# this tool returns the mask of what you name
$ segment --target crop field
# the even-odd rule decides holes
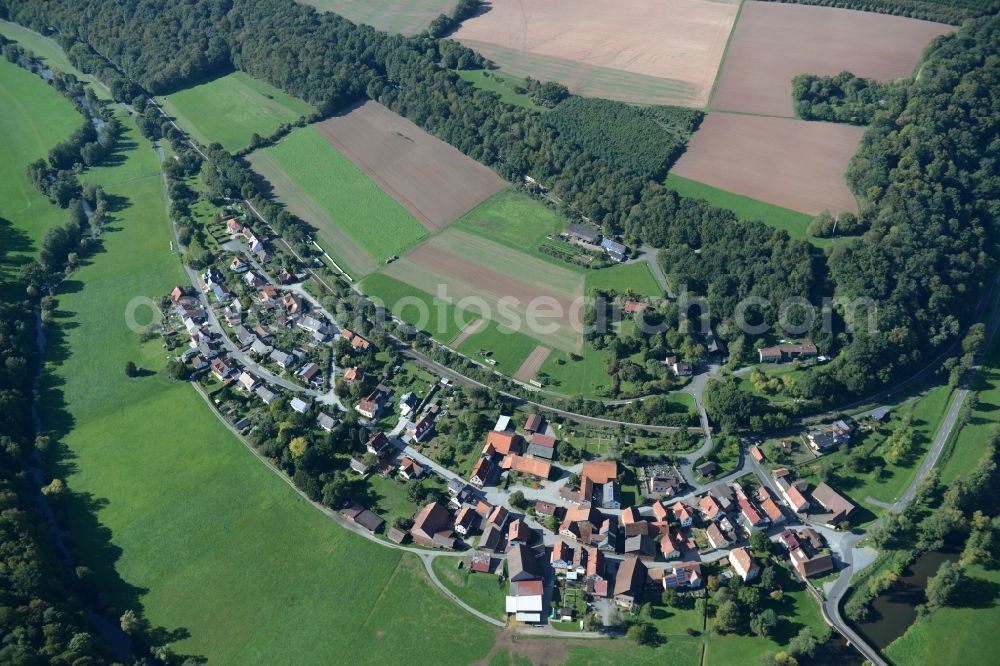
[[[140,345],[138,334],[125,326],[125,307],[134,296],[157,298],[185,277],[179,259],[169,251],[170,233],[157,157],[125,116],[125,161],[88,171],[86,180],[102,183],[111,194],[128,198],[128,205],[115,215],[102,252],[76,272],[58,298],[57,324],[51,331],[42,409],[43,426],[57,444],[51,460],[71,491],[64,500],[74,547],[81,563],[93,569],[95,584],[118,611],[140,607],[153,626],[181,632],[172,645],[177,653],[202,655],[211,663],[336,662],[349,650],[356,664],[417,659],[471,663],[490,651],[494,630],[463,612],[432,587],[417,559],[372,544],[335,526],[246,451],[187,384],[168,381],[159,374],[129,380],[120,370],[127,359],[156,372],[166,359],[157,343]]]
[[[845,70],[882,81],[911,75],[924,48],[934,37],[954,31],[954,26],[908,18],[835,8],[748,0],[744,4],[722,67],[711,104],[713,109],[792,117],[791,79],[799,73],[834,75]]]
[[[357,24],[366,24],[390,33],[398,33],[409,36],[415,35],[428,27],[432,20],[442,13],[450,15],[458,0],[305,0],[305,4],[311,5],[322,11],[329,11],[345,17]]]
[[[301,117],[311,114],[314,110],[310,105],[242,72],[238,71],[157,99],[167,113],[173,117],[180,126],[202,144],[217,142],[230,151],[236,151],[248,145],[254,132],[264,138],[270,135],[283,123],[292,123]]]
[[[637,296],[650,297],[659,297],[664,295],[648,264],[644,262],[622,264],[585,272],[587,292],[597,289],[607,291],[612,290],[621,294],[630,293]]]
[[[62,140],[67,139],[85,120],[67,100],[39,77],[3,59],[0,63],[0,105],[4,110],[0,117],[0,144],[4,151],[0,164],[0,233],[3,239],[0,243],[0,281],[9,280],[16,275],[18,265],[37,250],[39,243],[49,228],[64,224],[68,219],[68,212],[51,203],[32,186],[26,175],[28,165],[38,159],[45,159],[50,149]]]
[[[319,238],[334,256],[342,258],[357,277],[371,272],[378,263],[395,254],[400,254],[427,234],[416,219],[323,137],[314,125],[291,132],[277,144],[251,154],[249,160],[254,169],[270,183],[277,197],[295,213],[318,229]]]
[[[433,237],[383,269],[383,273],[426,293],[451,299],[460,308],[497,321],[547,344],[563,349],[578,351],[582,348],[582,315],[583,277],[579,273],[524,255],[516,250],[468,233],[454,229]]]
[[[720,189],[811,215],[827,210],[833,213],[858,211],[857,203],[844,178],[844,173],[861,140],[865,128],[843,124],[803,121],[799,119],[767,117],[713,112],[707,115],[684,153],[673,168],[673,174]]]
[[[666,186],[677,191],[683,196],[701,198],[716,206],[728,209],[735,213],[740,219],[759,220],[772,227],[786,231],[793,238],[808,239],[817,244],[827,244],[827,240],[808,237],[807,230],[813,218],[809,215],[723,190],[671,173],[667,177],[665,182]]]
[[[486,198],[507,186],[506,182],[491,170],[376,102],[367,101],[351,108],[347,113],[335,116],[315,125],[316,130],[381,188],[386,193],[392,197],[430,231],[442,229]]]
[[[739,5],[737,1],[683,0],[626,0],[610,3],[599,0],[553,0],[543,3],[523,3],[516,0],[495,0],[487,11],[465,22],[453,37],[498,63],[505,71],[520,76],[529,75],[537,79],[560,81],[577,94],[602,96],[623,101],[703,106],[708,99]]]

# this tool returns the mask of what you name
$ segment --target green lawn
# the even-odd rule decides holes
[[[433,560],[432,565],[435,573],[445,586],[463,601],[479,611],[500,619],[506,619],[505,604],[507,584],[494,574],[470,572],[464,564],[464,558],[456,557],[438,557]],[[458,568],[458,564],[463,564],[462,569]]]
[[[320,236],[337,250],[337,232],[343,232],[378,262],[402,253],[427,234],[423,226],[404,208],[381,189],[312,126],[295,130],[277,144],[255,153],[251,160],[257,170],[273,182],[278,175],[288,178],[320,207],[337,229],[328,229],[326,220],[306,219],[319,228]],[[283,173],[275,175],[270,168],[262,168],[266,162],[256,158],[261,154]]]
[[[521,333],[514,332],[492,321],[487,321],[479,330],[472,334],[458,347],[459,351],[471,357],[484,362],[488,359],[496,361],[495,369],[507,375],[513,375],[528,356],[539,345],[538,341]],[[490,352],[489,356],[480,356],[480,349]]]
[[[609,377],[607,366],[608,350],[595,350],[589,346],[584,349],[583,354],[577,355],[554,349],[542,366],[541,372],[546,374],[548,379],[540,379],[546,388],[571,395],[579,394],[585,397],[597,397],[601,390],[609,387]]]
[[[539,106],[525,93],[519,93],[516,89],[524,87],[524,80],[520,78],[503,73],[498,70],[457,70],[459,77],[481,89],[497,93],[502,102],[536,111],[546,111],[545,107]]]
[[[453,227],[485,238],[535,257],[578,272],[586,270],[538,251],[540,245],[559,241],[547,241],[546,235],[556,238],[568,223],[566,219],[543,203],[511,187],[494,194],[463,215],[454,222]]]
[[[432,20],[441,14],[451,14],[458,0],[358,0],[306,0],[305,4],[309,4],[322,11],[329,11],[345,17],[355,23],[371,25],[380,30],[407,35],[414,35],[428,27]]]
[[[0,119],[0,144],[3,148],[3,156],[0,160],[0,232],[4,240],[0,244],[0,281],[7,281],[16,276],[18,266],[34,254],[47,230],[68,221],[68,212],[51,203],[27,180],[26,167],[38,159],[44,159],[55,144],[69,137],[85,120],[71,104],[38,76],[2,59],[0,63],[0,105],[3,109]]]
[[[375,273],[366,278],[362,284],[363,291],[368,295],[378,300],[394,315],[406,322],[428,333],[440,341],[452,341],[465,326],[456,321],[456,307],[450,303],[412,287],[396,279],[381,273]],[[470,314],[467,320],[471,322],[475,317]],[[417,303],[423,304],[421,308]],[[427,315],[422,316],[421,311]]]
[[[791,237],[808,240],[818,247],[824,247],[831,242],[827,239],[819,239],[808,236],[807,229],[813,218],[809,215],[723,190],[673,174],[668,174],[665,185],[684,196],[703,199],[716,206],[729,209],[742,219],[759,220],[775,228],[785,230]]]
[[[432,587],[418,561],[341,530],[270,472],[229,433],[188,385],[170,382],[159,375],[127,380],[121,368],[129,358],[154,371],[164,360],[157,344],[140,346],[137,334],[126,327],[124,314],[131,298],[161,296],[184,277],[177,257],[169,252],[170,233],[156,155],[125,118],[129,149],[122,164],[88,171],[86,180],[102,183],[109,193],[128,199],[105,238],[105,249],[67,281],[59,297],[57,327],[49,331],[50,346],[42,406],[43,428],[58,441],[54,463],[73,494],[66,501],[67,522],[78,559],[95,571],[95,582],[114,609],[141,608],[153,625],[183,632],[173,645],[177,652],[202,655],[211,663],[333,663],[349,653],[353,663],[383,663],[414,659],[431,663],[470,663],[485,656],[494,640],[494,630],[460,610]]]
[[[974,466],[978,464],[985,452],[988,443],[1000,420],[1000,414],[997,410],[1000,405],[1000,336],[997,336],[988,352],[982,371],[976,381],[975,388],[979,401],[977,408],[972,411],[970,419],[954,437],[943,455],[941,471],[941,479],[943,483],[950,483]]]
[[[186,132],[202,144],[219,143],[228,151],[236,151],[248,145],[254,132],[264,138],[270,135],[283,123],[293,123],[301,117],[310,115],[314,110],[310,105],[242,72],[238,71],[156,99]]]
[[[996,655],[995,634],[1000,625],[1000,597],[997,592],[1000,587],[1000,568],[987,569],[979,565],[971,565],[964,568],[969,579],[962,589],[958,603],[954,606],[943,607],[917,619],[902,636],[890,644],[884,652],[892,663],[901,665],[918,664],[930,664],[941,666],[987,663],[989,653]]]
[[[631,293],[638,296],[649,297],[658,297],[663,296],[663,290],[653,275],[648,263],[644,262],[622,264],[600,269],[587,271],[585,275],[587,292],[597,289],[608,291],[613,290],[618,293]]]

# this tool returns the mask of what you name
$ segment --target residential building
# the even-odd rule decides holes
[[[338,425],[339,421],[328,414],[322,412],[318,415],[316,423],[318,427],[327,432],[330,432]]]
[[[820,453],[849,442],[852,434],[853,428],[843,420],[839,420],[831,424],[822,428],[811,431],[807,435],[811,447],[816,451]]]
[[[311,407],[311,403],[301,398],[297,397],[293,397],[290,403],[290,407],[295,411],[299,413],[304,413],[308,411]]]
[[[662,580],[663,589],[679,589],[683,588],[696,589],[700,587],[703,579],[701,569],[701,564],[698,562],[686,562],[675,565],[668,570],[664,570],[664,576]]]
[[[730,563],[737,575],[739,575],[744,582],[748,582],[756,579],[760,572],[760,567],[746,548],[741,547],[731,550],[728,558]]]
[[[505,455],[513,453],[520,453],[521,437],[515,433],[494,430],[488,433],[486,442],[481,455],[487,456],[496,454]]]
[[[553,544],[550,562],[557,574],[566,574],[573,563],[574,551],[568,544],[560,539]],[[580,547],[579,551],[583,551]]]
[[[622,608],[629,609],[640,599],[645,588],[647,576],[647,566],[637,557],[627,557],[620,565],[617,572],[613,591],[615,603]]]
[[[413,410],[418,405],[418,400],[414,393],[409,392],[402,395],[399,400],[400,412],[403,417],[409,417]],[[347,380],[347,373],[345,370],[345,381],[352,381],[354,380]]]
[[[725,515],[719,503],[714,496],[710,494],[706,494],[699,498],[699,509],[701,513],[706,520],[713,521],[717,520]]]
[[[475,573],[490,573],[492,566],[492,558],[489,552],[480,550],[475,550],[471,552],[468,562],[468,566],[469,570]]]
[[[470,475],[470,482],[474,485],[481,488],[487,484],[493,471],[493,465],[489,458],[485,457],[481,457],[475,464]]]
[[[772,475],[784,500],[796,513],[804,513],[810,505],[809,501],[805,498],[800,490],[789,481],[789,471],[784,468],[773,471]]]
[[[501,463],[501,467],[516,472],[533,476],[542,480],[547,480],[551,472],[551,464],[543,460],[530,458],[521,456],[515,454],[511,454],[504,457]]]
[[[589,579],[600,578],[604,578],[605,574],[605,567],[604,554],[597,547],[590,547],[586,549],[586,577]]]
[[[602,489],[602,496],[601,507],[607,509],[621,509],[620,494],[620,488],[616,479],[607,483],[603,484]]]
[[[731,543],[722,531],[717,524],[713,522],[708,525],[705,531],[706,537],[713,549],[718,549],[726,547]]]
[[[608,257],[617,262],[623,262],[626,260],[628,253],[628,248],[623,244],[605,237],[601,242],[601,246],[605,251]]]
[[[596,245],[601,236],[599,232],[584,225],[574,223],[567,226],[562,233],[562,235],[589,244]]]
[[[259,385],[254,390],[256,394],[266,405],[270,405],[277,396],[277,394],[271,390],[267,385]]]
[[[812,342],[806,342],[795,344],[782,344],[775,346],[758,349],[760,363],[768,362],[777,363],[789,360],[809,358],[816,356],[818,353],[817,347]]]
[[[364,378],[364,370],[357,367],[349,367],[344,370],[343,378],[346,383],[350,384],[356,381],[362,381]],[[403,414],[403,416],[407,416],[408,414]]]
[[[530,543],[532,536],[532,530],[523,520],[519,519],[511,520],[508,526],[508,544],[513,545],[526,545]]]
[[[584,462],[580,475],[581,482],[578,500],[582,502],[591,502],[595,500],[595,492],[597,488],[610,483],[617,479],[617,462],[613,460],[593,461]],[[603,494],[599,497],[603,498]]]
[[[841,495],[826,483],[821,483],[811,491],[812,499],[820,505],[828,513],[814,517],[819,521],[828,525],[835,526],[847,518],[856,508],[854,504]]]
[[[502,530],[505,526],[509,518],[509,513],[507,509],[501,505],[499,505],[493,508],[493,509],[487,518],[487,522],[495,525]]]
[[[509,550],[507,555],[508,573],[508,579],[514,582],[526,580],[539,579],[543,577],[542,569],[535,552],[523,544],[514,544]]]
[[[292,354],[276,349],[270,353],[270,360],[283,369],[286,369],[295,364],[295,358]]]
[[[444,547],[452,532],[448,528],[451,522],[450,515],[446,509],[436,502],[432,502],[421,509],[414,520],[414,524],[410,531],[411,536],[415,542],[426,547],[435,548]]]
[[[624,551],[626,556],[633,556],[644,561],[651,561],[655,559],[656,545],[653,539],[646,535],[638,535],[626,539]]]
[[[422,465],[421,465],[409,456],[404,456],[400,462],[399,475],[409,480],[416,479],[422,477],[425,471]]]
[[[692,509],[678,500],[671,508],[673,515],[682,527],[690,527],[693,522],[693,514]]]
[[[462,535],[468,535],[472,530],[478,518],[474,510],[469,506],[464,506],[458,513],[454,521],[454,531]]]
[[[660,542],[660,550],[665,560],[675,559],[681,557],[682,553],[680,544],[672,532],[668,529],[663,535]]]

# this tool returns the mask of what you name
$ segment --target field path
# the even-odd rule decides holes
[[[463,344],[468,337],[480,330],[480,329],[485,323],[485,319],[478,319],[469,323],[454,339],[449,346],[456,349]]]
[[[528,382],[538,373],[551,351],[547,346],[538,345],[531,353],[528,357],[521,365],[513,377],[519,381]]]

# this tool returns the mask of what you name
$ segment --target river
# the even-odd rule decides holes
[[[856,625],[857,630],[866,637],[868,641],[882,650],[904,633],[916,619],[916,606],[926,602],[924,591],[928,579],[935,574],[942,563],[946,561],[957,561],[959,553],[952,551],[931,551],[923,554],[906,569],[895,584],[872,602],[874,619],[865,623]]]

